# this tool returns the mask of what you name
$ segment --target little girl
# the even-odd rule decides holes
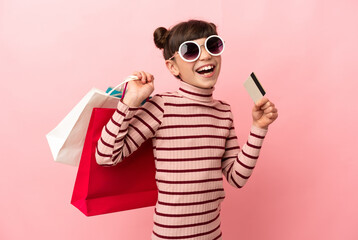
[[[217,34],[216,25],[203,21],[191,20],[176,25],[169,30],[162,27],[155,29],[154,40],[156,46],[163,51],[166,66],[173,75],[179,79],[181,85],[177,91],[155,95],[140,108],[140,103],[154,91],[154,76],[145,72],[134,72],[141,81],[130,81],[125,96],[118,104],[117,110],[104,128],[97,147],[96,157],[98,164],[108,166],[114,165],[135,151],[146,139],[152,139],[156,170],[156,179],[158,190],[158,200],[155,207],[152,239],[203,239],[212,240],[223,239],[220,227],[220,205],[225,197],[223,185],[223,174],[232,187],[242,188],[254,169],[268,126],[278,117],[277,108],[266,98],[262,98],[252,109],[253,122],[247,143],[240,149],[234,127],[233,116],[229,103],[212,98],[212,94],[221,69],[221,54],[224,49],[224,42]]]

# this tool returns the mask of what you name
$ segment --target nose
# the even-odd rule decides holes
[[[199,47],[201,47],[201,53],[199,59],[200,60],[206,60],[211,59],[211,54],[209,54],[204,46],[203,45]]]

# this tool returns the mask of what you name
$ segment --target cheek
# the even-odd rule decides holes
[[[223,57],[219,56],[214,57],[217,59],[215,59],[219,65],[221,65],[222,59],[222,58]]]
[[[218,70],[217,68],[218,72],[219,72],[221,68],[222,61],[221,60],[221,56],[218,56],[216,62],[217,62],[217,66]]]
[[[194,64],[190,63],[187,63],[183,65],[182,68],[181,67],[183,73],[189,74],[195,72],[195,69]]]
[[[183,74],[193,72],[195,68],[195,64],[193,63],[187,62],[181,59],[179,59],[177,65],[180,72],[181,73]]]

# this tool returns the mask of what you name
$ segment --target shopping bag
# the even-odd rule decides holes
[[[87,216],[90,216],[145,207],[154,206],[157,200],[158,193],[155,178],[155,166],[153,153],[152,140],[148,138],[136,151],[116,165],[111,167],[106,167],[98,165],[95,158],[95,154],[97,142],[100,138],[102,129],[114,113],[115,109],[94,108],[90,121],[78,170],[71,201],[72,204]]]
[[[78,166],[90,118],[93,107],[116,108],[119,100],[121,100],[115,95],[111,96],[112,92],[117,89],[118,90],[121,86],[129,81],[139,79],[135,76],[129,76],[128,78],[114,88],[110,92],[106,93],[101,90],[94,88],[89,91],[58,125],[50,132],[46,136],[48,142],[54,159],[55,161],[71,165]]]

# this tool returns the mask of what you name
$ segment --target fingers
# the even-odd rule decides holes
[[[140,81],[144,84],[148,82],[152,82],[154,80],[154,76],[152,74],[142,71],[136,71],[132,74],[136,76],[137,76]]]
[[[272,112],[268,114],[267,113],[267,117],[272,120],[276,120],[274,119],[278,118],[278,113],[276,112],[274,113]]]
[[[276,110],[278,109],[273,106],[271,106],[267,108],[264,110],[264,113],[268,113],[272,112],[273,113],[277,113],[278,110]]]
[[[278,114],[278,111],[276,107],[275,108],[275,104],[270,101],[269,100],[268,98],[264,97],[258,101],[255,105],[254,109],[258,111],[258,110],[262,111],[270,118],[277,118]]]
[[[261,106],[261,110],[263,110],[265,115],[267,116],[267,118],[271,119],[273,122],[277,117],[278,119],[278,110],[272,102],[268,101],[262,108]]]
[[[258,109],[264,110],[269,108],[271,107],[275,107],[275,106],[271,101],[270,102],[268,98],[264,97],[262,98],[256,103],[255,104],[255,108]]]
[[[264,105],[268,102],[269,102],[268,98],[264,97],[262,98],[257,102],[255,104],[255,108],[257,109],[261,109],[263,105]]]

